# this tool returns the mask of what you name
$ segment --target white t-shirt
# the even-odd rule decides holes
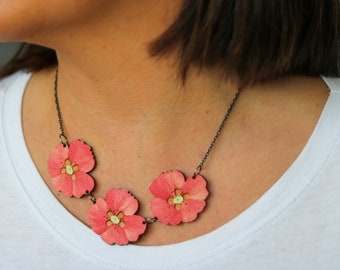
[[[31,74],[20,72],[0,82],[0,269],[141,269],[167,269],[171,270],[190,269],[271,270],[290,269],[340,269],[340,79],[325,79],[330,89],[330,96],[314,131],[304,149],[283,176],[267,192],[245,211],[229,222],[217,229],[207,234],[185,242],[157,247],[129,245],[125,246],[107,245],[89,228],[75,218],[62,206],[48,189],[34,165],[25,144],[21,122],[21,103],[25,87]]]

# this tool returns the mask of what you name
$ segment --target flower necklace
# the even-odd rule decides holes
[[[95,186],[93,177],[88,173],[94,169],[95,161],[91,147],[83,141],[76,139],[69,143],[65,134],[58,96],[58,68],[55,75],[54,94],[60,130],[59,143],[56,148],[52,149],[48,161],[48,171],[52,179],[52,183],[55,188],[66,196],[80,198],[85,195],[94,203],[88,208],[88,218],[92,230],[101,237],[103,241],[109,244],[125,245],[131,242],[135,242],[146,230],[146,226],[157,221],[166,224],[177,225],[183,222],[190,222],[195,220],[200,212],[206,207],[206,199],[209,193],[206,187],[206,181],[200,174],[202,168],[226,122],[239,96],[239,89],[235,94],[219,127],[204,156],[191,177],[187,178],[178,170],[163,172],[151,182],[149,189],[154,197],[149,204],[154,217],[146,218],[136,214],[138,207],[138,201],[130,192],[124,189],[111,189],[107,191],[105,198],[97,198],[91,193]]]

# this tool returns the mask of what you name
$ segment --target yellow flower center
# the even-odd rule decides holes
[[[74,179],[75,181],[76,177],[75,172],[79,169],[78,165],[73,165],[72,167],[71,162],[70,160],[66,160],[64,164],[64,166],[61,170],[61,172],[65,174],[65,173],[69,175],[73,181]]]
[[[181,209],[181,205],[185,200],[189,198],[189,194],[185,193],[186,194],[182,194],[182,191],[178,189],[175,191],[174,197],[171,197],[166,201],[170,204],[174,204],[174,206],[176,210],[180,210]]]
[[[118,218],[116,215],[114,215],[110,217],[111,222],[114,224],[119,224],[120,222],[119,216]]]
[[[124,214],[123,212],[119,212],[116,216],[112,211],[109,211],[107,214],[108,219],[106,223],[107,226],[116,225],[117,225],[123,228],[125,226],[125,222],[121,220],[124,216]]]
[[[74,172],[73,167],[70,165],[66,165],[65,169],[66,167],[66,172],[67,174],[72,175]]]
[[[184,200],[184,199],[180,194],[178,197],[177,195],[174,199],[173,197],[173,203],[177,204],[181,204]]]

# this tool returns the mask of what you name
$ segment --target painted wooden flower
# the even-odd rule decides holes
[[[206,181],[202,176],[198,175],[195,178],[191,177],[186,180],[183,174],[178,171],[171,171],[160,174],[153,182],[150,187],[150,192],[156,197],[152,199],[150,207],[155,217],[161,222],[167,224],[176,225],[182,222],[190,222],[196,219],[198,214],[203,210],[206,204],[205,200],[209,194],[206,188]]]
[[[127,245],[130,242],[137,241],[140,235],[144,233],[146,229],[146,224],[144,218],[135,214],[138,209],[138,202],[127,190],[117,189],[111,189],[106,194],[106,200],[101,198],[97,199],[96,203],[89,208],[88,213],[89,221],[93,231],[101,236],[102,240],[109,244]]]
[[[95,162],[90,146],[79,140],[73,140],[68,147],[60,144],[50,152],[50,156],[48,162],[48,171],[52,178],[53,186],[67,196],[74,196],[78,198],[82,196],[88,191],[90,192],[94,187],[94,179],[86,173],[93,169]]]

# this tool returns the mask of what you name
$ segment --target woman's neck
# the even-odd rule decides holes
[[[200,133],[200,141],[192,144],[194,148],[201,144],[206,145],[213,136],[225,112],[227,106],[235,93],[235,85],[224,82],[218,74],[212,71],[198,71],[194,68],[190,69],[184,85],[178,75],[178,61],[175,54],[160,58],[151,58],[148,53],[148,44],[162,33],[170,24],[178,12],[179,1],[112,1],[112,7],[106,9],[100,18],[92,18],[82,23],[69,24],[67,28],[55,29],[46,36],[46,40],[36,40],[40,44],[44,44],[56,50],[59,64],[58,88],[60,105],[66,132],[69,140],[76,138],[83,139],[95,147],[99,159],[102,152],[99,146],[105,142],[105,148],[117,148],[117,141],[123,141],[130,147],[121,152],[128,153],[135,149],[152,149],[157,142],[154,157],[158,156],[167,151],[169,152],[175,135],[181,144],[189,144],[188,134]],[[55,70],[48,74],[44,73],[36,77],[39,82],[43,80],[46,84],[39,86],[44,90],[50,88],[49,94],[45,99],[49,102],[48,113],[52,123],[58,123],[53,98],[53,82]],[[57,124],[46,132],[46,138],[54,138],[58,136]],[[207,131],[205,135],[200,131],[202,124]],[[35,96],[43,96],[35,92]]]
[[[117,1],[99,18],[94,18],[89,22],[71,24],[66,30],[56,28],[48,37],[48,41],[38,41],[56,49],[59,63],[59,76],[58,81],[61,104],[64,114],[83,122],[98,120],[98,125],[104,125],[111,126],[118,122],[131,124],[138,123],[143,125],[158,122],[163,124],[170,121],[176,121],[174,115],[185,117],[185,112],[191,111],[191,115],[199,109],[203,111],[217,105],[222,109],[235,92],[235,86],[222,81],[220,77],[213,72],[198,72],[193,67],[184,85],[180,79],[178,67],[178,60],[175,54],[160,58],[150,58],[148,51],[148,45],[168,27],[178,13],[180,1],[121,1]],[[84,113],[84,109],[93,116]],[[197,104],[203,107],[198,108]]]

